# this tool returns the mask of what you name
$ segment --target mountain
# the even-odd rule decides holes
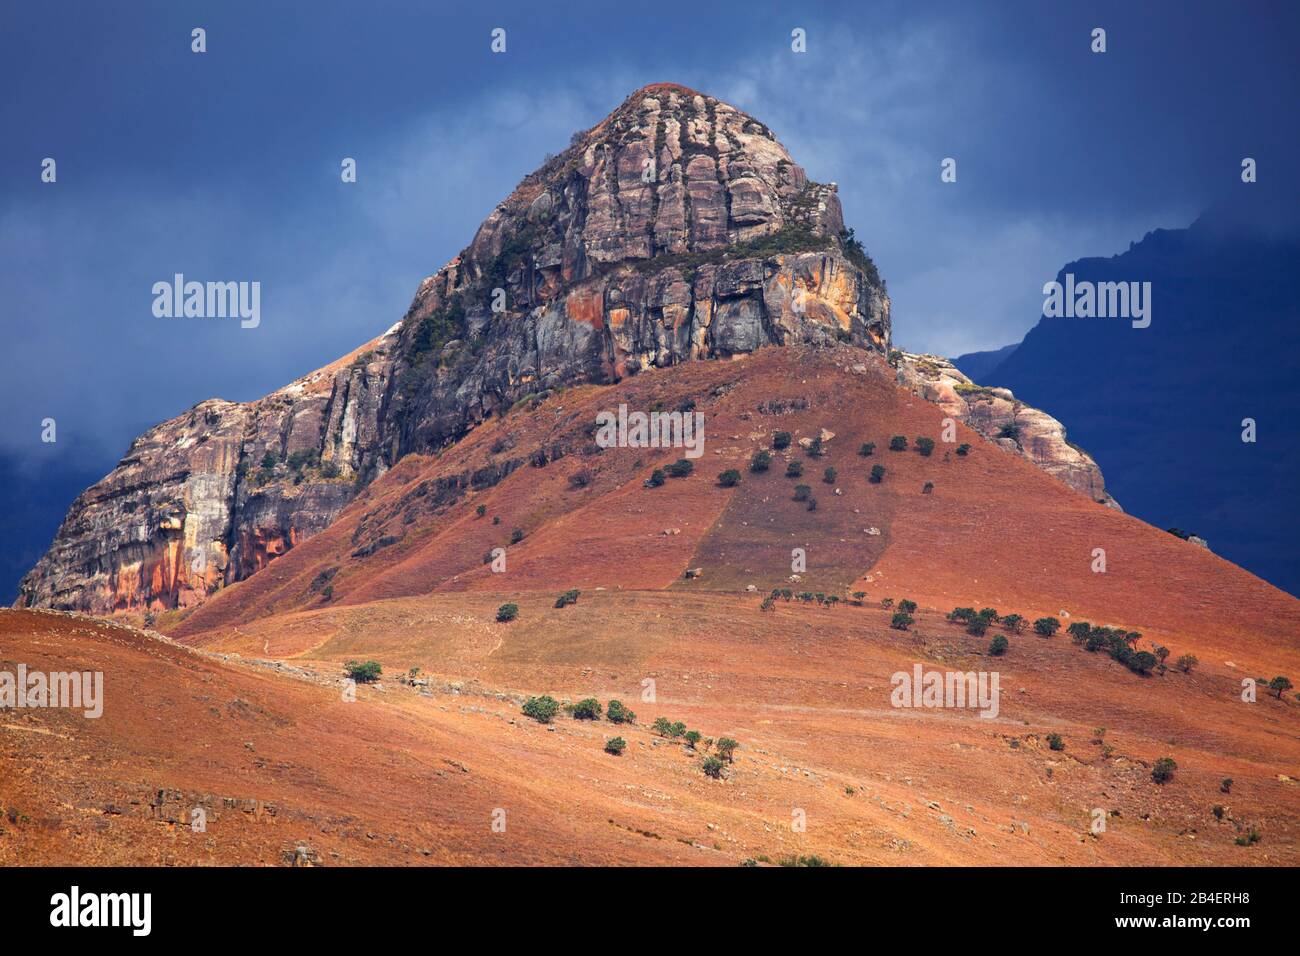
[[[341,360],[249,405],[210,400],[142,435],[117,469],[77,499],[50,551],[24,581],[20,609],[0,610],[0,695],[7,671],[80,669],[103,676],[106,707],[96,720],[66,708],[6,707],[0,734],[0,861],[128,864],[676,864],[1295,865],[1300,859],[1299,702],[1278,677],[1300,674],[1300,601],[1224,559],[1119,510],[1094,459],[1067,439],[1063,424],[1006,388],[975,383],[944,358],[893,349],[885,285],[841,218],[833,187],[809,183],[762,124],[707,96],[662,84],[640,91],[525,182],[486,220],[468,249],[422,285],[406,318]],[[948,695],[901,693],[916,674]],[[1243,684],[1262,676],[1257,701],[1243,702]],[[207,831],[184,825],[200,809]]]
[[[877,269],[844,223],[835,185],[812,183],[763,123],[712,97],[669,83],[644,88],[523,181],[484,221],[468,247],[422,283],[405,317],[386,332],[338,360],[251,404],[210,399],[138,437],[112,473],[77,497],[49,550],[21,582],[17,605],[113,613],[194,607],[220,588],[249,577],[328,526],[367,485],[410,454],[433,454],[524,399],[583,383],[609,383],[692,360],[733,358],[772,345],[848,343],[869,354],[890,352],[890,303]],[[1046,442],[1034,454],[1041,463],[1058,452],[1079,459],[1063,442]],[[1094,497],[1103,497],[1099,472],[1078,486]]]
[[[987,381],[989,373],[1005,361],[1018,347],[1019,343],[1013,343],[998,349],[968,353],[958,356],[952,360],[953,364],[974,381]]]
[[[1128,511],[1161,528],[1175,528],[1207,540],[1212,549],[1293,594],[1300,594],[1300,513],[1294,506],[1300,457],[1285,410],[1300,404],[1300,309],[1291,278],[1300,262],[1300,231],[1293,198],[1251,193],[1250,197],[1216,205],[1187,229],[1152,231],[1119,256],[1078,260],[1062,268],[1058,282],[1073,274],[1075,282],[1150,281],[1152,311],[1150,327],[1136,328],[1126,319],[1043,317],[1006,359],[984,371],[962,356],[955,363],[983,385],[1008,387],[1026,401],[1050,409],[1068,428],[1070,439],[1086,447],[1105,471],[1110,489]],[[1255,420],[1256,441],[1243,441],[1248,419]]]
[[[688,362],[603,384],[583,384],[522,403],[434,453],[411,453],[361,491],[328,527],[199,606],[157,615],[170,639],[109,620],[48,611],[0,610],[0,666],[103,672],[108,705],[98,721],[61,709],[5,711],[0,799],[12,816],[0,837],[0,863],[232,864],[774,864],[802,856],[845,865],[1295,865],[1300,859],[1298,704],[1291,693],[1241,702],[1243,677],[1300,673],[1300,602],[1217,556],[1085,496],[1013,450],[958,421],[954,444],[941,441],[949,408],[919,397],[884,355],[843,344],[762,349],[730,361]],[[601,410],[692,406],[706,417],[704,452],[688,476],[645,481],[683,456],[679,448],[600,447],[589,430]],[[918,669],[999,679],[996,714],[971,707],[901,707],[893,696],[898,680]],[[1169,647],[1171,666],[1138,673],[1107,653],[1091,653],[1063,630],[1084,621],[1120,628],[1143,650]],[[994,622],[983,635],[946,617],[954,605],[1060,620],[1063,631],[1050,638]],[[524,701],[544,694],[565,705],[596,698],[599,720],[561,712],[545,725],[522,714]],[[348,661],[378,661],[383,674],[349,701],[341,685]],[[732,761],[705,772],[723,737],[739,742]],[[701,733],[698,745],[654,727],[659,719]],[[611,699],[636,712],[632,724],[608,720]],[[1152,780],[1156,760],[1177,762],[1173,781]],[[196,807],[208,814],[206,834],[185,825]],[[1091,570],[1097,546],[1111,555],[1107,573]],[[905,598],[917,603],[910,624],[894,617]],[[761,450],[773,459],[765,472],[748,469]],[[1091,830],[1102,807],[1106,832]]]

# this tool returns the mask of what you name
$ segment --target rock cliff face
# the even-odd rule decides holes
[[[569,148],[529,176],[483,223],[468,248],[421,284],[407,315],[392,330],[356,352],[252,404],[209,400],[138,438],[111,474],[77,498],[49,551],[22,582],[18,604],[103,613],[193,605],[217,588],[244,578],[332,521],[358,490],[408,452],[437,448],[530,393],[585,381],[604,382],[693,359],[724,358],[772,344],[843,341],[884,352],[890,347],[889,301],[873,264],[845,227],[835,186],[813,183],[763,124],[717,99],[664,83],[640,90],[597,126],[574,136]]]
[[[1075,489],[1110,507],[1121,510],[1120,506],[1106,491],[1101,470],[1087,452],[1067,440],[1064,426],[1051,416],[1020,401],[1007,389],[978,386],[946,359],[936,356],[897,352],[898,382],[920,396],[941,406],[955,419],[962,421],[1005,450],[1018,454]]]
[[[408,453],[437,449],[530,394],[583,382],[613,382],[649,369],[700,359],[723,359],[770,345],[846,343],[890,355],[890,304],[875,266],[844,223],[835,185],[813,184],[763,124],[726,104],[683,87],[665,84],[644,88],[520,184],[484,221],[467,249],[422,283],[403,321],[359,350],[253,403],[209,400],[138,438],[113,472],[76,499],[48,553],[22,581],[18,604],[99,613],[193,606],[217,589],[247,577],[331,522],[364,486]],[[997,389],[979,390],[942,358],[906,356],[899,366],[899,380],[989,436],[1098,500],[1107,500],[1096,464],[1066,442],[1060,424]],[[998,438],[1003,424],[1016,427],[1015,439]]]

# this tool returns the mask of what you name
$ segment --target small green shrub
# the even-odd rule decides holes
[[[510,538],[510,543],[514,544],[518,543],[524,539],[526,533],[521,529],[517,528],[512,531]]]
[[[877,464],[872,467],[870,474],[870,481],[873,483],[881,483],[885,474],[885,468],[882,466]]]
[[[837,478],[837,473],[836,469],[832,467],[827,467],[824,472],[823,481],[828,484],[834,484]]]
[[[786,478],[794,478],[801,477],[803,472],[803,467],[801,462],[797,461],[789,461],[785,474]]]
[[[794,489],[793,500],[801,502],[808,500],[811,495],[811,487],[804,484],[798,484]]]
[[[1065,744],[1063,739],[1060,734],[1052,733],[1047,736],[1049,748],[1053,751],[1061,751],[1065,750]]]
[[[1177,765],[1173,758],[1169,757],[1161,757],[1155,761],[1151,774],[1152,778],[1156,783],[1163,784],[1173,779]]]
[[[774,434],[772,442],[773,448],[779,451],[787,449],[791,445],[792,439],[791,433],[784,431],[779,431]]]
[[[575,719],[586,720],[597,720],[601,717],[602,709],[601,704],[594,698],[586,698],[575,703],[572,711],[572,715]]]
[[[710,755],[705,757],[701,764],[704,774],[715,779],[721,779],[723,775],[724,763],[718,757]]]
[[[739,743],[734,739],[727,737],[721,737],[716,741],[715,750],[718,756],[729,763],[734,762],[734,751],[739,748]]]
[[[760,450],[753,455],[748,469],[753,473],[763,473],[769,470],[771,462],[771,454],[764,450]]]
[[[688,459],[680,459],[669,466],[668,471],[669,476],[675,478],[685,478],[692,474],[694,467],[693,463]]]
[[[626,742],[621,736],[617,736],[606,741],[604,747],[604,751],[618,757],[626,749]]]
[[[349,678],[359,683],[371,683],[378,680],[382,672],[382,666],[377,662],[372,660],[363,662],[350,660],[344,663],[344,668]]]
[[[1002,635],[995,635],[991,641],[988,650],[989,655],[994,656],[1003,656],[1010,645],[1006,637]]]
[[[932,454],[935,444],[933,440],[927,437],[922,436],[915,439],[915,446],[918,452],[923,456],[928,457]]]
[[[611,722],[618,724],[634,724],[636,716],[634,712],[629,709],[619,700],[613,699],[608,702],[606,710],[607,719]]]
[[[496,616],[496,621],[505,623],[513,621],[517,618],[519,611],[517,604],[511,603],[507,603],[499,606]]]
[[[653,488],[662,486],[666,480],[666,474],[662,469],[656,468],[652,472],[649,478],[644,481],[644,487]]]
[[[890,626],[894,629],[906,631],[914,622],[914,618],[906,612],[899,610],[894,613],[892,617]]]
[[[859,456],[868,457],[874,455],[875,444],[870,442],[862,444],[859,449]]]
[[[1054,617],[1048,616],[1036,620],[1033,625],[1036,633],[1046,637],[1050,637],[1056,633],[1060,627],[1060,621]]]
[[[971,449],[971,445],[967,443],[961,443],[956,450],[956,454],[963,457],[968,455]]]
[[[547,694],[539,697],[531,697],[523,704],[522,711],[524,715],[541,723],[550,723],[559,711],[559,703]]]

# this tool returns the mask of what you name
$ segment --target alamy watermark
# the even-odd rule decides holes
[[[921,664],[916,663],[911,673],[900,671],[891,676],[892,690],[890,700],[892,706],[898,708],[963,708],[978,709],[982,718],[995,719],[999,713],[1000,690],[1000,674],[996,672],[947,672],[933,671],[925,672]]]
[[[603,410],[596,417],[595,443],[602,448],[682,448],[687,459],[698,459],[704,452],[704,414],[698,411],[651,412],[629,411],[626,404],[619,404],[617,413]]]
[[[1064,285],[1054,280],[1042,286],[1045,299],[1042,315],[1051,318],[1065,317],[1098,318],[1129,318],[1133,328],[1147,328],[1151,322],[1151,282],[1093,282],[1088,280],[1076,281],[1073,273],[1066,273]]]
[[[260,323],[260,281],[205,282],[186,281],[182,273],[176,273],[171,283],[163,281],[155,282],[152,287],[154,316],[161,318],[241,318],[241,328],[257,328]]]
[[[32,709],[55,708],[81,710],[87,719],[98,719],[103,714],[103,672],[55,672],[29,671],[25,664],[18,664],[16,672],[0,670],[0,709]]]

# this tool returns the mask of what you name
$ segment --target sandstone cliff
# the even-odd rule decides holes
[[[244,579],[331,522],[362,488],[408,453],[436,450],[531,394],[583,382],[614,382],[647,369],[702,359],[723,359],[771,345],[843,343],[890,354],[890,303],[873,262],[845,227],[835,185],[812,183],[764,124],[714,98],[668,83],[643,88],[527,178],[484,221],[468,247],[420,285],[406,316],[385,334],[341,359],[252,404],[208,400],[139,437],[113,472],[76,499],[49,551],[21,583],[18,605],[107,613],[191,606],[227,584]],[[1058,422],[995,391],[963,392],[964,377],[943,359],[907,360],[899,378],[994,440],[1005,421],[1021,428],[1013,449],[1097,500],[1107,500],[1095,463],[1067,443]]]
[[[655,366],[749,352],[768,344],[844,341],[883,352],[889,348],[889,301],[874,266],[844,226],[835,186],[812,183],[766,126],[713,97],[665,83],[643,89],[528,178],[489,215],[466,250],[421,284],[406,317],[385,335],[335,363],[251,404],[209,400],[138,438],[113,472],[76,500],[49,551],[21,583],[18,604],[104,613],[192,605],[225,584],[244,578],[332,521],[363,486],[408,452],[435,449],[529,394],[582,381],[609,382]]]

